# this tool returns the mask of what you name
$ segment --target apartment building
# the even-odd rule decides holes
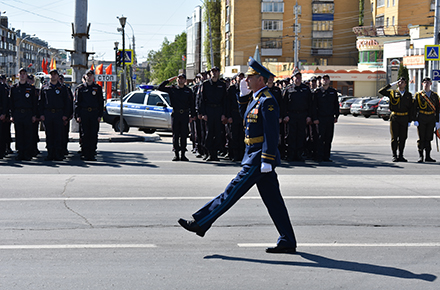
[[[352,33],[352,28],[359,25],[359,1],[331,0],[250,0],[246,1],[234,0],[222,0],[221,23],[221,69],[225,76],[229,76],[239,71],[245,70],[249,56],[253,56],[257,46],[259,47],[262,62],[272,70],[277,76],[281,77],[291,73],[293,69],[295,56],[294,43],[297,38],[299,48],[297,53],[300,69],[308,66],[315,67],[338,66],[357,66],[356,36]]]

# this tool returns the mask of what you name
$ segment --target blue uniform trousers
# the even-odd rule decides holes
[[[209,202],[193,215],[194,219],[203,230],[208,230],[214,222],[217,219],[237,202],[252,186],[256,184],[262,199],[280,235],[277,244],[281,246],[290,247],[296,247],[296,241],[291,223],[288,214],[287,209],[282,198],[276,173],[272,171],[268,173],[261,173],[260,166],[254,166],[244,165],[242,169],[232,181],[228,185],[223,193],[219,195]]]

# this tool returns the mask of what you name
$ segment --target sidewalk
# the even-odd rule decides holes
[[[142,131],[138,131],[138,128],[130,128],[129,132],[125,132],[121,135],[120,133],[113,130],[112,126],[106,123],[102,122],[100,124],[100,129],[98,135],[98,142],[153,142],[161,140],[160,136],[156,133],[150,134],[146,134]],[[69,136],[69,142],[79,142],[79,133],[70,131]],[[45,131],[39,131],[40,142],[45,142],[46,138]],[[11,126],[11,134],[14,141],[15,135],[13,123]]]

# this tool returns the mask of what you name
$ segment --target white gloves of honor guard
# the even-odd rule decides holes
[[[394,81],[396,82],[390,83],[390,86],[393,86],[397,84],[398,82],[399,81]]]
[[[249,94],[252,91],[248,89],[247,83],[245,79],[242,79],[240,83],[240,96],[244,96]]]
[[[414,126],[418,127],[419,126],[419,122],[418,121],[414,121]]]
[[[272,171],[272,165],[268,163],[262,162],[261,167],[261,173],[268,173]]]

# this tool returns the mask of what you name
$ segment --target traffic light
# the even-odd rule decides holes
[[[116,65],[117,67],[121,67],[122,55],[122,51],[117,51],[116,56]]]

